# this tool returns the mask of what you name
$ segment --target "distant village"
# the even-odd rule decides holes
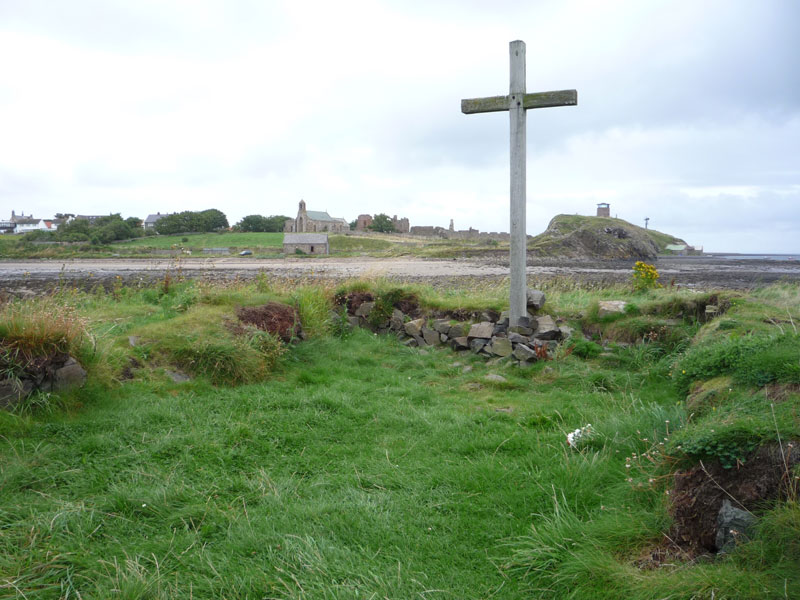
[[[9,220],[0,221],[0,234],[31,234],[41,240],[57,240],[63,242],[75,242],[106,243],[145,235],[174,234],[217,231],[284,232],[284,251],[326,255],[329,251],[327,233],[345,234],[369,232],[397,233],[420,237],[459,240],[483,240],[508,241],[510,236],[505,232],[482,232],[476,229],[457,230],[452,219],[448,228],[433,226],[410,226],[409,219],[397,216],[361,214],[353,221],[331,216],[327,211],[308,210],[305,200],[300,200],[296,217],[249,215],[231,227],[223,213],[215,209],[177,213],[151,213],[145,218],[130,217],[123,220],[119,214],[103,215],[58,214],[53,218],[40,218],[12,211]],[[675,254],[702,253],[702,249],[682,244],[673,244],[665,249]],[[596,217],[610,217],[609,203],[598,203]]]
[[[361,214],[353,221],[349,222],[345,218],[331,217],[327,211],[308,210],[305,201],[300,200],[296,218],[248,216],[231,228],[226,221],[224,226],[214,228],[236,231],[282,231],[286,233],[337,233],[377,231],[450,239],[473,239],[488,238],[501,240],[508,239],[508,232],[482,232],[472,228],[457,231],[451,218],[449,228],[434,226],[410,226],[409,218],[396,216]],[[36,218],[31,214],[17,213],[13,210],[9,219],[0,221],[0,234],[22,234],[30,232],[57,232],[61,226],[78,221],[83,221],[90,225],[106,221],[116,215],[102,215],[58,214],[52,218]],[[141,228],[144,234],[177,233],[164,231],[158,225],[163,219],[184,213],[157,213],[148,215],[143,219],[132,217],[125,219],[126,224]],[[273,221],[272,227],[258,226],[259,219]],[[282,220],[282,227],[275,227],[274,219]]]

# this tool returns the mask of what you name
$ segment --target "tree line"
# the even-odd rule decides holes
[[[230,228],[226,215],[216,208],[200,211],[186,211],[164,216],[155,223],[154,232],[163,235],[211,232],[227,230],[238,232],[283,232],[285,223],[290,217],[279,215],[264,216],[255,214],[244,217]],[[60,225],[56,231],[33,231],[25,234],[24,239],[30,241],[91,242],[93,244],[106,244],[116,241],[130,239],[153,234],[142,229],[142,220],[135,217],[123,218],[117,213],[92,219],[74,219]],[[387,214],[377,214],[368,229],[380,232],[394,232],[394,227]],[[56,218],[66,218],[74,215],[58,213]],[[355,229],[356,220],[349,224],[351,229]]]

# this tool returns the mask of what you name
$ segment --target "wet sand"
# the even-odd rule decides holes
[[[439,260],[412,258],[383,259],[362,257],[351,258],[275,259],[256,259],[249,257],[148,259],[0,260],[0,288],[7,293],[27,295],[47,290],[61,282],[86,289],[98,285],[109,286],[118,275],[126,284],[150,282],[163,279],[165,274],[216,281],[253,278],[263,274],[269,277],[301,280],[367,278],[381,277],[398,281],[429,283],[438,286],[456,285],[466,279],[502,279],[508,276],[508,256],[492,255],[479,258]],[[662,283],[695,288],[745,289],[765,285],[779,280],[800,281],[800,260],[736,259],[704,256],[700,257],[665,257],[653,261],[660,273]],[[628,281],[634,260],[612,261],[529,258],[527,270],[530,283],[555,278],[570,278],[597,284]]]

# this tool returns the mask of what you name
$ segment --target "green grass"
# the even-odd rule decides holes
[[[765,511],[755,538],[725,559],[644,570],[633,563],[669,529],[667,495],[674,463],[696,460],[679,452],[681,442],[705,457],[704,449],[725,440],[724,453],[743,442],[789,441],[800,433],[796,416],[800,395],[790,391],[770,408],[762,389],[716,374],[701,394],[686,401],[671,373],[678,361],[692,361],[692,350],[741,338],[767,315],[793,320],[798,288],[783,286],[738,299],[726,314],[705,325],[675,319],[676,296],[660,289],[637,295],[620,288],[595,291],[562,283],[547,290],[549,312],[572,317],[603,297],[638,299],[640,311],[603,326],[639,330],[643,318],[673,318],[672,328],[702,327],[685,349],[668,339],[583,353],[562,351],[557,360],[524,368],[496,365],[441,349],[420,353],[389,337],[358,330],[343,338],[331,336],[326,321],[334,289],[258,281],[224,288],[194,284],[103,294],[66,293],[59,298],[85,317],[104,364],[89,364],[90,386],[58,398],[38,398],[32,407],[0,413],[0,598],[730,598],[780,598],[800,595],[800,509],[792,499]],[[313,336],[286,350],[267,374],[248,364],[228,364],[231,340],[225,324],[236,306],[282,300],[297,305]],[[406,288],[428,306],[501,306],[504,286],[438,291],[420,285]],[[191,383],[175,384],[160,370],[180,355],[180,347],[206,351]],[[577,452],[565,446],[565,433],[591,423],[595,432]],[[390,293],[390,282],[361,282],[341,288]],[[256,383],[228,385],[253,378],[213,374],[215,367],[260,376]],[[140,361],[134,379],[122,381],[120,373],[130,356]],[[506,382],[486,381],[488,373],[502,373]],[[735,327],[720,330],[721,319],[736,319]],[[138,335],[141,343],[131,349],[127,336]]]
[[[385,250],[393,246],[392,242],[386,239],[362,236],[331,235],[329,239],[331,251],[336,253],[359,252],[371,252]]]
[[[274,249],[282,249],[283,239],[283,233],[205,233],[203,234],[193,234],[162,236],[148,236],[130,241],[113,244],[114,248],[124,249],[129,248],[143,248],[170,249],[174,246],[200,252],[204,248],[255,249],[267,248]],[[182,241],[186,237],[186,242]]]

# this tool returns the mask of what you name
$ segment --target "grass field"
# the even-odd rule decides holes
[[[47,301],[72,307],[93,333],[82,346],[92,383],[64,396],[38,396],[14,413],[0,412],[0,598],[638,598],[791,598],[800,595],[800,512],[794,496],[768,508],[753,539],[723,559],[640,568],[635,563],[669,528],[668,499],[672,470],[692,459],[675,448],[674,438],[688,444],[710,432],[745,428],[760,443],[800,439],[799,395],[793,391],[769,408],[757,381],[792,381],[800,345],[792,335],[800,288],[781,285],[733,298],[726,314],[704,326],[685,317],[701,296],[657,290],[636,295],[620,287],[591,292],[576,286],[548,290],[547,311],[620,341],[665,327],[661,338],[648,344],[608,344],[601,354],[585,345],[525,368],[488,362],[474,355],[403,347],[396,339],[359,330],[340,338],[328,316],[334,288],[298,288],[263,280],[248,285],[213,287],[194,284],[94,295],[75,293]],[[260,303],[279,298],[298,306],[312,339],[287,348],[268,379],[243,385],[214,385],[201,369],[189,383],[174,384],[163,372],[182,345],[214,351],[218,361],[244,348],[225,345],[231,334],[223,325],[235,306]],[[413,288],[425,303],[445,308],[495,306],[504,290],[437,290]],[[690,375],[696,380],[729,376],[729,392],[688,408],[683,390]],[[769,365],[762,365],[755,345],[720,362],[715,353],[752,339],[775,340]],[[635,305],[624,317],[604,320],[592,315],[599,298],[624,298]],[[595,434],[577,451],[566,446],[565,433],[591,423]],[[667,442],[662,461],[644,460],[660,443]],[[502,374],[506,381],[487,381],[487,374]],[[132,379],[122,373],[137,359]],[[765,319],[780,316],[780,329]],[[49,303],[42,314],[60,312]],[[131,349],[131,334],[143,340]]]
[[[149,236],[126,242],[117,243],[112,246],[116,248],[146,248],[169,249],[175,246],[195,251],[207,248],[227,247],[234,249],[249,249],[254,250],[262,248],[281,249],[283,242],[283,233],[208,233],[206,234],[172,235],[168,236]]]

